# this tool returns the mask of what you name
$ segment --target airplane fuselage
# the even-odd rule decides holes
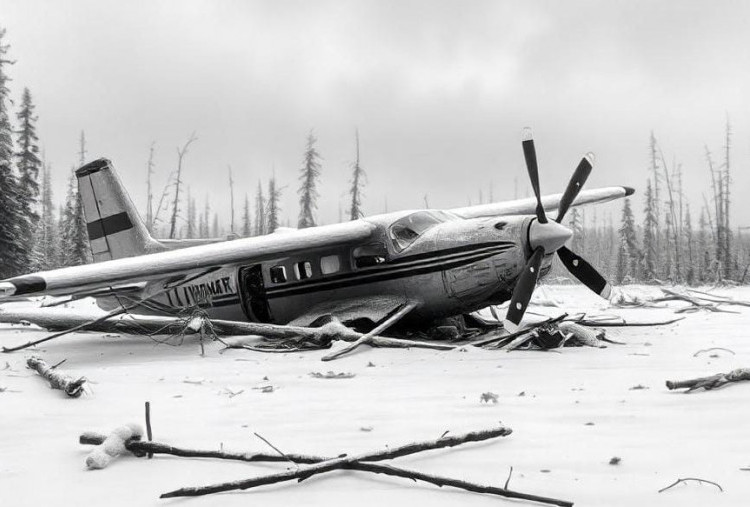
[[[341,310],[344,301],[354,315],[376,321],[380,316],[378,302],[385,308],[392,308],[394,302],[409,301],[420,303],[410,319],[428,320],[465,313],[508,300],[528,255],[527,230],[533,218],[526,216],[466,219],[435,211],[398,212],[365,219],[376,226],[370,238],[307,250],[293,254],[227,266],[179,285],[154,299],[162,308],[156,311],[187,312],[200,306],[212,318],[231,320],[248,320],[257,322],[311,324],[304,315],[325,313],[327,305],[339,311],[341,320],[347,320],[347,312]],[[431,214],[439,220],[410,242],[399,236],[398,223],[421,213]],[[165,282],[155,281],[146,286],[143,296],[164,290]],[[119,303],[107,297],[97,299],[101,307],[108,309],[116,308]]]

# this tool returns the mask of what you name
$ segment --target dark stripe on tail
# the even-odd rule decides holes
[[[112,235],[133,228],[133,225],[129,217],[127,212],[123,212],[104,218],[96,220],[87,224],[88,235],[90,241],[98,239],[108,235]]]

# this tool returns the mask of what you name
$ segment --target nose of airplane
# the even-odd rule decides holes
[[[529,245],[532,251],[541,246],[547,254],[557,251],[561,247],[565,244],[567,240],[571,238],[573,234],[571,230],[564,226],[558,223],[553,221],[546,223],[540,223],[535,219],[531,224],[529,230]]]

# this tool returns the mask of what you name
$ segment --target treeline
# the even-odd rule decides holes
[[[177,168],[167,177],[167,182],[155,206],[155,196],[152,191],[154,145],[152,144],[147,165],[147,188],[146,227],[154,236],[172,239],[190,239],[258,236],[275,232],[281,227],[305,228],[320,225],[317,216],[319,194],[317,190],[321,176],[322,158],[317,147],[317,139],[312,129],[307,136],[298,179],[299,212],[296,224],[282,216],[281,198],[286,186],[281,186],[274,172],[266,184],[259,180],[254,196],[245,193],[241,204],[236,207],[234,184],[231,167],[228,167],[227,178],[231,213],[228,228],[212,207],[207,195],[200,204],[189,186],[183,191],[182,165],[188,148],[198,138],[193,134],[183,146],[177,149]],[[363,216],[362,202],[365,173],[360,162],[359,133],[355,130],[354,160],[351,164],[351,178],[348,184],[349,205],[347,214],[339,213],[339,221],[355,220]],[[242,211],[239,220],[235,220],[237,207]]]
[[[56,207],[51,182],[52,166],[45,159],[37,132],[38,118],[31,91],[23,87],[17,109],[13,116],[9,69],[17,62],[10,57],[10,45],[5,41],[6,31],[0,28],[0,279],[30,272],[89,263],[91,259],[82,204],[73,170],[86,163],[87,148],[85,134],[81,132],[76,157],[71,165],[66,194],[62,205]],[[157,238],[214,238],[264,235],[275,231],[281,226],[304,228],[318,225],[317,210],[319,195],[317,191],[322,165],[315,135],[311,130],[307,137],[299,177],[299,213],[296,225],[282,217],[280,202],[285,186],[281,186],[274,174],[265,184],[259,180],[252,207],[250,195],[245,194],[240,221],[235,223],[234,184],[229,167],[228,178],[232,212],[229,228],[222,223],[206,197],[200,209],[196,197],[185,183],[183,176],[183,165],[191,146],[197,139],[194,133],[177,151],[177,162],[157,202],[154,198],[152,178],[155,173],[155,142],[150,148],[147,163],[147,205],[144,215],[148,230]],[[362,204],[365,174],[360,164],[358,132],[355,131],[355,160],[351,165],[352,175],[348,185],[351,199],[347,216],[340,212],[339,221],[363,217]]]
[[[652,131],[648,145],[648,175],[643,196],[642,220],[636,221],[632,200],[626,197],[616,226],[612,216],[598,216],[595,207],[586,211],[574,208],[569,215],[569,223],[575,234],[571,246],[596,266],[609,279],[619,283],[682,283],[692,285],[722,283],[747,283],[750,255],[740,227],[735,232],[730,220],[732,180],[732,125],[727,121],[720,155],[716,156],[708,147],[704,147],[707,186],[708,190],[698,207],[691,207],[683,191],[682,165],[675,161],[668,163]],[[563,271],[556,268],[554,272],[563,275]]]
[[[16,62],[10,58],[10,45],[5,41],[6,31],[0,28],[0,279],[26,272],[87,263],[90,257],[81,205],[72,172],[64,205],[55,211],[51,185],[51,166],[45,160],[39,149],[40,142],[36,131],[37,117],[31,90],[27,87],[23,87],[13,123],[11,107],[13,103],[9,84],[11,80],[8,70]],[[85,154],[85,137],[81,134],[79,161],[83,161]]]

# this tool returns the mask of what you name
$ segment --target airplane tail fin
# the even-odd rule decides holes
[[[86,164],[76,171],[79,191],[83,206],[89,240],[95,262],[117,259],[162,251],[165,247],[150,236],[144,223],[108,159],[102,158]]]

